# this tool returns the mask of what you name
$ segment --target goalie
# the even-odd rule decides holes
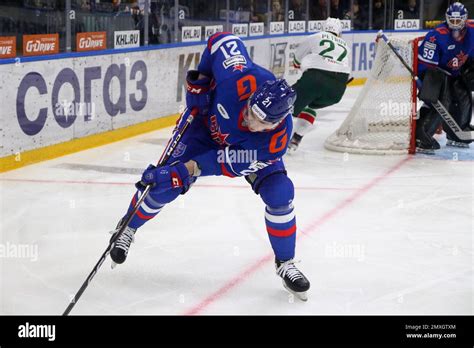
[[[470,130],[470,124],[472,116],[472,97],[471,93],[474,82],[474,23],[467,20],[468,12],[462,3],[456,2],[449,7],[446,12],[446,21],[438,26],[427,34],[418,50],[418,77],[424,81],[418,97],[425,102],[421,107],[416,126],[416,142],[417,152],[433,154],[441,146],[433,137],[437,128],[442,124],[447,136],[447,146],[451,146],[463,148],[468,148],[471,141],[459,139],[449,126],[442,121],[437,112],[431,105],[439,100],[449,111],[462,130]]]
[[[294,132],[289,145],[289,150],[296,151],[304,135],[310,130],[316,118],[316,110],[336,104],[340,101],[345,92],[350,71],[349,60],[349,49],[346,42],[340,37],[342,32],[342,24],[338,18],[328,18],[324,25],[324,30],[308,37],[299,45],[294,58],[294,67],[303,69],[303,76],[292,86],[297,94],[293,115],[296,115],[294,125]]]

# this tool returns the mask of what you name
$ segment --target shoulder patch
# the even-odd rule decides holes
[[[467,24],[468,27],[473,28],[474,28],[474,20],[468,20],[466,24]]]
[[[427,40],[424,44],[424,48],[425,47],[429,49],[436,50],[437,46],[435,43],[428,41]]]
[[[444,35],[449,34],[449,30],[447,28],[443,27],[438,27],[440,28],[436,28],[436,30],[439,34]]]

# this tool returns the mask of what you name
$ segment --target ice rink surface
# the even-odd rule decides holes
[[[295,203],[298,227],[297,253],[298,265],[312,283],[307,303],[292,298],[284,289],[274,270],[273,257],[264,222],[264,205],[243,178],[206,177],[200,179],[187,194],[168,206],[155,218],[138,231],[126,263],[112,270],[108,258],[71,314],[431,314],[473,314],[473,180],[474,148],[463,150],[444,149],[435,156],[380,156],[346,155],[325,150],[322,145],[327,136],[337,128],[346,116],[361,88],[351,86],[340,104],[321,112],[315,130],[304,139],[298,153],[284,157],[288,172],[296,187]],[[110,231],[125,212],[142,169],[158,159],[171,132],[170,128],[1,174],[1,243],[5,249],[24,246],[29,253],[20,258],[11,253],[0,259],[0,314],[61,314],[108,244]]]

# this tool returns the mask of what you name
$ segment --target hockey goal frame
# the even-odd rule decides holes
[[[379,73],[374,73],[371,71],[365,83],[350,112],[336,132],[326,139],[324,146],[329,150],[347,153],[378,155],[390,155],[415,154],[416,146],[415,136],[418,104],[417,97],[417,85],[415,80],[409,73],[401,75],[386,75],[386,81],[390,84],[390,78],[396,79],[410,79],[410,83],[406,80],[406,87],[412,89],[409,92],[409,101],[406,94],[405,100],[410,103],[409,111],[403,116],[405,121],[401,121],[395,117],[388,116],[386,120],[377,120],[377,112],[374,107],[374,117],[376,118],[371,120],[371,116],[364,117],[364,112],[356,109],[362,104],[366,105],[370,97],[370,88],[376,88],[380,86]],[[402,40],[406,40],[405,52],[411,57],[409,64],[416,76],[418,72],[418,50],[419,44],[424,38],[424,36],[404,37],[393,37]],[[404,143],[395,142],[393,147],[389,146],[390,140],[390,136],[388,136],[389,142],[377,143],[377,138],[384,132],[392,132],[396,140],[396,134],[406,134],[406,138],[405,146],[401,145]],[[357,133],[357,128],[360,121],[365,122],[367,128],[365,132],[360,133],[361,139]],[[377,37],[376,41],[378,45],[386,45],[385,42]],[[383,59],[383,54],[378,58],[377,52],[380,48],[378,47],[376,53],[376,59]],[[371,115],[370,110],[365,115]],[[395,55],[391,50],[389,54]],[[384,48],[390,50],[388,46]],[[401,64],[400,60],[396,64]],[[400,73],[405,69],[404,66]]]
[[[415,136],[416,130],[416,122],[418,118],[417,107],[417,86],[415,78],[412,78],[412,100],[413,106],[411,118],[411,136],[410,141],[409,154],[415,154],[416,150],[416,140]],[[425,36],[415,37],[412,44],[413,46],[413,64],[412,68],[416,77],[418,74],[418,49]]]

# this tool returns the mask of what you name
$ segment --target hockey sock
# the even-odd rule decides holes
[[[285,207],[275,209],[275,208],[266,207],[265,216],[265,222],[270,241],[276,257],[279,260],[288,260],[293,258],[295,253],[296,229],[296,219],[293,206],[290,205]]]
[[[302,112],[298,115],[295,121],[295,123],[294,132],[302,136],[306,135],[308,132],[312,127],[316,118],[316,110],[308,107],[305,107]]]
[[[128,226],[136,229],[140,227],[159,213],[165,204],[157,203],[153,198],[148,195],[143,202],[132,219]],[[127,214],[132,211],[141,195],[141,191],[137,191],[134,195],[130,204]]]

